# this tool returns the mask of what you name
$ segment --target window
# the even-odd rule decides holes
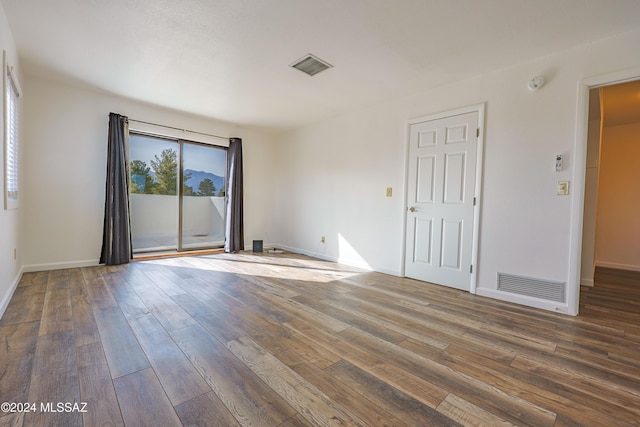
[[[4,193],[5,205],[5,209],[15,209],[18,207],[19,185],[19,107],[20,87],[16,75],[12,72],[12,68],[7,65],[6,52],[3,52],[3,61],[5,97],[5,102],[4,106],[5,114],[5,136],[4,134],[5,148],[4,154],[5,162]]]

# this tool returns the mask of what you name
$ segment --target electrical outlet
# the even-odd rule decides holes
[[[321,243],[326,243],[325,236],[321,236]]]

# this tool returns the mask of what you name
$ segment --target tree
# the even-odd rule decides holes
[[[216,190],[215,186],[213,182],[210,178],[205,178],[199,183],[198,190],[198,195],[203,196],[214,196]]]
[[[151,162],[151,164],[157,181],[154,186],[153,191],[154,194],[169,195],[177,195],[177,152],[173,149],[164,149],[161,153],[159,158],[157,154]]]
[[[140,160],[133,160],[130,164],[131,188],[131,194],[153,194],[154,181],[149,168],[145,162]]]
[[[199,195],[193,191],[193,187],[188,185],[187,184],[188,180],[190,180],[192,176],[192,172],[184,172],[183,175],[183,196],[192,196]]]

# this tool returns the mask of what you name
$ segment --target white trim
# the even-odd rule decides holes
[[[440,119],[474,112],[484,110],[486,103],[481,103],[444,111],[440,112],[412,118],[407,121],[408,125],[416,124],[427,121],[431,121]]]
[[[572,314],[569,310],[568,304],[564,303],[558,303],[538,298],[514,294],[494,289],[478,288],[477,291],[477,295],[514,303],[547,310],[560,313],[568,314]]]
[[[405,276],[401,275],[399,270],[392,270],[381,268],[376,268],[370,271],[375,271],[380,273],[385,274],[392,276],[399,277],[403,277]]]
[[[568,274],[567,291],[568,314],[577,315],[579,310],[580,281],[582,242],[582,229],[583,223],[587,144],[589,96],[589,89],[640,79],[640,67],[625,70],[584,79],[578,82],[577,90],[576,115],[576,126],[574,146],[575,154],[575,167],[573,173],[573,181],[574,189],[572,193],[571,208]]]
[[[306,250],[291,246],[287,245],[273,244],[268,245],[263,245],[265,252],[266,252],[268,248],[273,247],[295,253],[305,255],[310,257],[337,263],[339,259],[327,255],[312,251]]]
[[[95,259],[91,260],[83,260],[64,262],[36,264],[27,265],[23,266],[23,272],[33,272],[53,270],[67,269],[85,267],[91,267],[100,265],[99,263],[99,259]]]
[[[403,202],[403,234],[401,240],[402,247],[401,251],[402,257],[400,276],[405,278],[405,268],[407,255],[406,251],[407,209],[409,173],[409,162],[410,126],[419,123],[474,112],[478,112],[478,122],[479,134],[477,142],[475,186],[474,195],[476,199],[476,207],[473,214],[473,229],[471,263],[473,266],[473,271],[471,274],[469,286],[469,292],[474,295],[477,291],[478,259],[480,221],[482,177],[483,175],[484,155],[485,115],[486,106],[486,102],[482,103],[409,119],[405,128],[405,163],[404,184],[405,188]]]
[[[136,133],[163,138],[196,142],[214,146],[228,148],[229,146],[229,140],[225,140],[219,137],[210,136],[202,133],[185,130],[180,130],[170,127],[148,123],[139,122],[134,119],[129,119],[129,133]]]
[[[638,265],[631,265],[627,264],[615,263],[600,261],[595,261],[594,264],[597,267],[601,267],[615,269],[631,271],[640,271],[640,266]]]
[[[286,245],[271,244],[269,245],[264,245],[265,253],[268,247],[276,247],[280,249],[283,249],[289,252],[300,254],[319,259],[357,268],[368,271],[373,271],[397,277],[403,277],[399,270],[392,270],[354,263],[347,260],[330,256],[316,252],[302,249]]]
[[[404,156],[405,160],[403,173],[404,179],[403,186],[404,184],[404,189],[402,197],[402,207],[403,211],[401,229],[402,234],[401,237],[401,247],[400,252],[401,258],[400,273],[400,277],[406,277],[405,271],[406,263],[406,257],[407,221],[408,196],[408,189],[409,179],[408,175],[409,171],[410,152],[409,148],[411,121],[409,121],[405,124],[404,145]]]
[[[581,287],[582,286],[594,287],[594,280],[589,278],[581,278],[580,283]]]
[[[476,209],[474,210],[472,248],[472,254],[471,258],[473,267],[473,272],[471,276],[470,293],[476,294],[477,290],[477,276],[479,268],[478,264],[479,250],[480,213],[482,202],[481,192],[482,186],[483,169],[484,161],[484,145],[485,123],[485,115],[486,103],[482,103],[477,106],[477,110],[479,115],[478,122],[478,127],[479,131],[477,143],[476,162],[476,176],[475,187]]]
[[[11,300],[20,281],[24,272],[24,268],[21,268],[18,273],[16,277],[10,287],[8,291],[0,302],[0,319],[2,318]]]

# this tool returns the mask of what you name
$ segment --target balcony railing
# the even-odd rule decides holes
[[[149,194],[130,194],[132,239],[134,252],[146,251],[175,250],[178,244],[178,196],[172,196]],[[225,197],[184,196],[183,200],[182,219],[182,248],[218,247],[224,245],[225,209]]]

